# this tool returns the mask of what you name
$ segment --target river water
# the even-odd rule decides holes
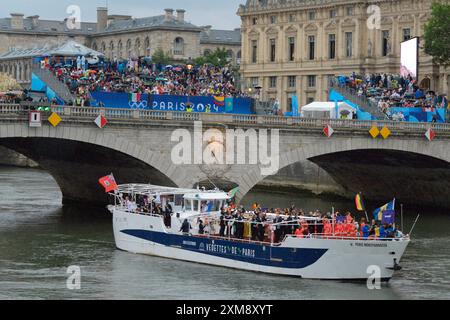
[[[126,253],[115,249],[110,215],[104,210],[61,206],[61,194],[54,180],[46,173],[41,170],[0,167],[0,299],[222,299],[226,300],[243,299],[404,299],[450,299],[450,215],[435,213],[431,210],[422,213],[421,219],[414,232],[412,244],[408,248],[402,263],[403,268],[388,285],[383,285],[381,290],[368,290],[365,284],[328,281],[317,281],[267,275]],[[325,200],[302,194],[279,194],[263,192],[252,192],[244,202],[250,203],[256,199],[260,203],[272,206],[288,206],[293,202],[307,210],[327,209],[333,206],[340,210],[353,209],[352,201]],[[81,290],[68,290],[66,286],[67,268],[74,265],[81,267]],[[404,216],[405,229],[409,231],[417,211]]]

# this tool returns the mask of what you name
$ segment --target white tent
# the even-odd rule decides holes
[[[72,57],[79,56],[83,56],[100,57],[104,56],[102,53],[98,52],[72,40],[70,40],[55,49],[50,50],[48,54],[52,56],[68,56]]]
[[[356,113],[356,109],[346,103],[342,102],[338,102],[338,107],[336,111],[335,102],[313,102],[307,105],[306,105],[301,108],[301,116],[307,118],[316,118],[323,119],[321,118],[330,119],[352,119],[354,114]]]

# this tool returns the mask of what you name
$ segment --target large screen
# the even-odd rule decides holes
[[[417,80],[418,74],[418,52],[419,38],[416,37],[401,43],[401,65],[400,74],[405,77],[410,76]]]

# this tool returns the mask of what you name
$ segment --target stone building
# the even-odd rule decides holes
[[[277,98],[284,110],[290,111],[290,100],[293,95],[298,95],[300,106],[315,100],[327,101],[327,90],[330,77],[337,75],[351,75],[353,71],[360,74],[375,73],[399,73],[400,65],[400,43],[412,37],[422,37],[424,26],[431,13],[431,0],[381,0],[375,1],[345,0],[247,0],[245,5],[240,6],[238,14],[241,18],[242,47],[241,74],[247,88],[261,87],[260,98],[265,101]],[[422,87],[442,92],[449,92],[450,76],[449,72],[433,64],[431,58],[420,49],[419,70],[419,82]]]
[[[226,48],[231,62],[236,64],[240,61],[241,49],[240,29],[230,30],[215,30],[208,26],[197,26],[185,20],[185,10],[179,9],[165,9],[164,14],[158,16],[141,18],[135,18],[125,15],[108,15],[108,8],[101,7],[97,9],[97,23],[83,22],[77,24],[68,18],[61,21],[42,20],[37,16],[24,17],[21,13],[11,13],[11,17],[0,19],[0,72],[7,72],[23,83],[29,82],[31,77],[31,56],[47,49],[60,45],[70,39],[103,53],[109,59],[127,59],[134,56],[151,56],[156,50],[160,48],[177,60],[186,60],[193,59],[218,48]]]

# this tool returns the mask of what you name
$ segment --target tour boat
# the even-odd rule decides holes
[[[270,235],[276,224],[267,221],[269,235],[262,241],[253,241],[248,238],[237,239],[232,236],[219,236],[220,209],[230,200],[230,194],[220,190],[186,189],[137,184],[120,185],[112,194],[115,205],[109,205],[108,209],[113,215],[113,226],[116,245],[118,249],[138,254],[150,255],[198,263],[277,275],[292,276],[308,279],[349,280],[367,280],[377,269],[380,281],[389,281],[397,270],[401,269],[399,263],[410,241],[410,237],[398,231],[395,238],[369,240],[360,238],[325,234],[311,234],[305,237],[287,234],[276,243]],[[139,208],[139,202],[147,208],[159,204],[170,204],[173,213],[164,215],[145,212]],[[191,225],[189,232],[181,232],[182,224],[187,221]],[[199,217],[206,226],[205,233],[199,231]],[[317,218],[301,217],[311,222]]]

